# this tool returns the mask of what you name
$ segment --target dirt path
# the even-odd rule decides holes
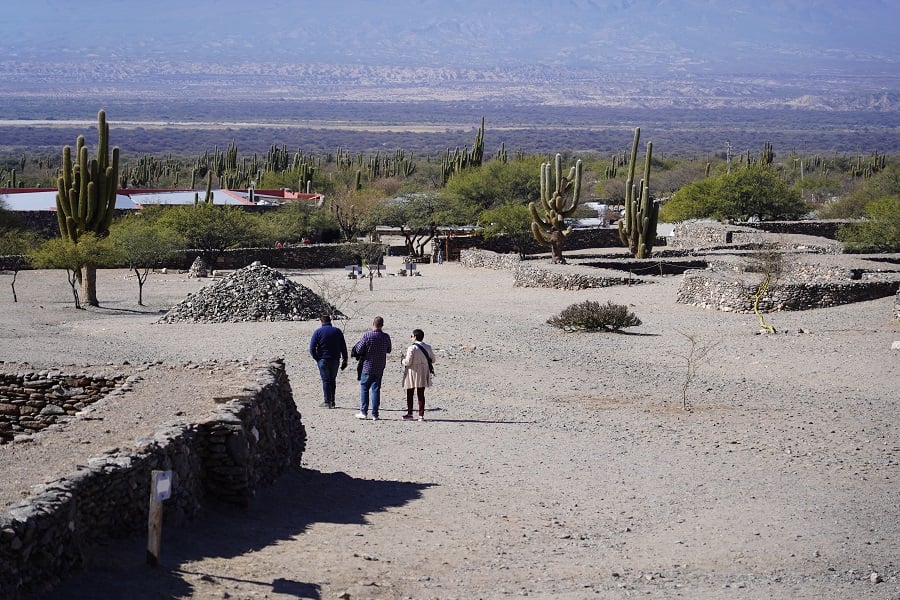
[[[662,278],[652,285],[572,292],[513,288],[511,274],[447,264],[421,267],[422,277],[386,277],[358,290],[343,329],[354,342],[377,313],[383,315],[398,358],[412,328],[421,327],[438,352],[436,387],[428,391],[428,422],[401,422],[400,368],[389,362],[382,422],[356,421],[356,382],[348,369],[338,380],[338,410],[321,409],[317,371],[305,348],[316,322],[207,325],[152,325],[157,313],[203,284],[178,275],[158,276],[145,288],[146,310],[133,306],[137,286],[121,272],[103,273],[98,288],[107,308],[90,312],[70,310],[63,275],[24,273],[18,279],[19,304],[0,296],[0,359],[41,363],[73,356],[86,363],[209,360],[284,355],[310,440],[302,469],[287,475],[244,510],[219,507],[187,527],[163,532],[162,569],[145,568],[141,541],[112,544],[93,557],[92,570],[67,580],[51,598],[500,598],[510,596],[549,598],[900,598],[900,421],[897,409],[900,353],[889,348],[900,332],[890,318],[892,298],[824,310],[773,315],[779,335],[758,336],[755,317],[714,312],[674,303],[679,277]],[[586,299],[626,303],[645,323],[628,334],[565,334],[543,323],[567,305]],[[717,347],[688,390],[694,411],[680,410],[687,334]],[[320,281],[343,284],[341,271],[289,274],[312,289]]]

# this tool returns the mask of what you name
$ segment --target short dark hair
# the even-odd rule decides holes
[[[419,329],[414,329],[412,333],[413,337],[418,341],[422,341],[424,337],[424,333],[423,330]]]
[[[323,323],[331,323],[331,316],[327,314],[322,314],[320,317],[320,321]]]
[[[379,328],[383,327],[384,323],[384,319],[380,316],[376,316],[374,319],[373,324],[374,326]]]

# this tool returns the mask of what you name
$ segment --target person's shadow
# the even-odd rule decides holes
[[[364,524],[366,514],[403,505],[421,497],[423,490],[436,484],[356,479],[342,472],[330,473],[302,469],[285,473],[274,485],[260,491],[247,508],[213,503],[195,520],[179,527],[164,524],[158,568],[146,565],[146,540],[131,539],[111,542],[91,549],[86,557],[85,570],[65,578],[51,593],[40,597],[52,600],[71,600],[105,598],[127,598],[136,600],[191,596],[194,589],[192,581],[229,580],[258,585],[261,593],[279,593],[299,598],[320,600],[320,590],[318,584],[278,578],[271,581],[254,581],[181,569],[179,565],[209,557],[228,558],[255,551],[282,540],[288,540],[301,533],[312,523]]]

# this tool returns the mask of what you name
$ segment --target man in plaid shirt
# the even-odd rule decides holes
[[[383,374],[386,364],[386,355],[392,351],[390,335],[382,331],[384,321],[381,316],[376,316],[373,322],[372,331],[365,333],[353,349],[353,354],[365,356],[360,381],[360,411],[355,417],[359,419],[367,419],[370,400],[373,420],[379,420],[380,393]]]

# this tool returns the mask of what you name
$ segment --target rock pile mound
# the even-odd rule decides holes
[[[283,274],[265,265],[254,264],[231,273],[225,278],[194,293],[173,307],[156,322],[163,323],[188,322],[193,323],[212,323],[262,321],[297,321],[314,319],[325,313],[335,316],[343,316],[338,310],[305,286],[287,279]]]

